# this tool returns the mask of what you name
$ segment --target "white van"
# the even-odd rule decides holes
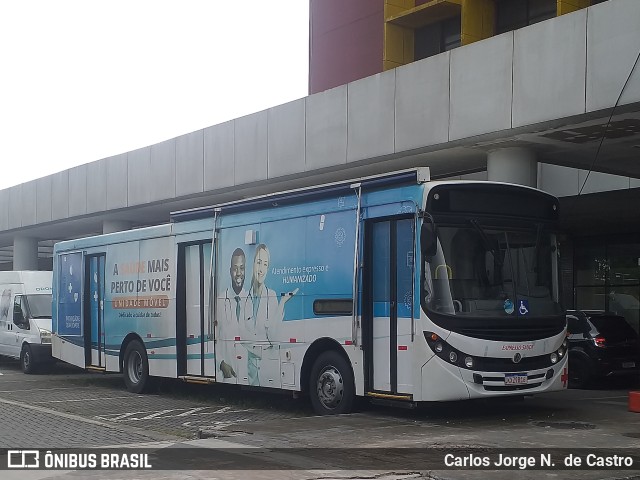
[[[33,373],[38,365],[50,363],[54,361],[51,355],[52,272],[38,271],[0,271],[0,355],[7,356],[20,359],[22,369],[24,373]]]

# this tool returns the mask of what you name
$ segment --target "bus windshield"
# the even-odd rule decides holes
[[[422,283],[424,306],[431,312],[442,314],[469,317],[544,316],[559,315],[562,311],[559,297],[558,274],[558,252],[555,235],[544,229],[543,224],[534,224],[528,229],[515,229],[482,225],[473,219],[462,225],[437,227],[437,252],[435,256],[423,259],[424,263]]]

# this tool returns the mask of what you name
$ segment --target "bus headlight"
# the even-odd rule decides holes
[[[435,355],[444,361],[461,368],[471,369],[478,368],[477,364],[483,360],[476,358],[471,355],[457,349],[449,344],[435,333],[424,331],[424,336],[428,346]]]
[[[564,355],[565,351],[563,347],[561,347],[557,352],[558,355],[561,359]]]
[[[550,358],[552,364],[553,364],[557,363],[558,359],[558,355],[555,352],[550,355]]]

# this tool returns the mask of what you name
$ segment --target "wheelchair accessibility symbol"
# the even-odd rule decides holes
[[[528,300],[520,300],[519,303],[518,314],[522,316],[528,315],[529,313],[529,307]]]

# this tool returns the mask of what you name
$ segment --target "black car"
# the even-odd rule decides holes
[[[597,377],[616,376],[622,375],[637,378],[640,373],[640,341],[638,335],[622,316],[611,313],[599,311],[567,311],[568,328],[569,362],[569,386],[575,388],[583,388],[593,379]]]

